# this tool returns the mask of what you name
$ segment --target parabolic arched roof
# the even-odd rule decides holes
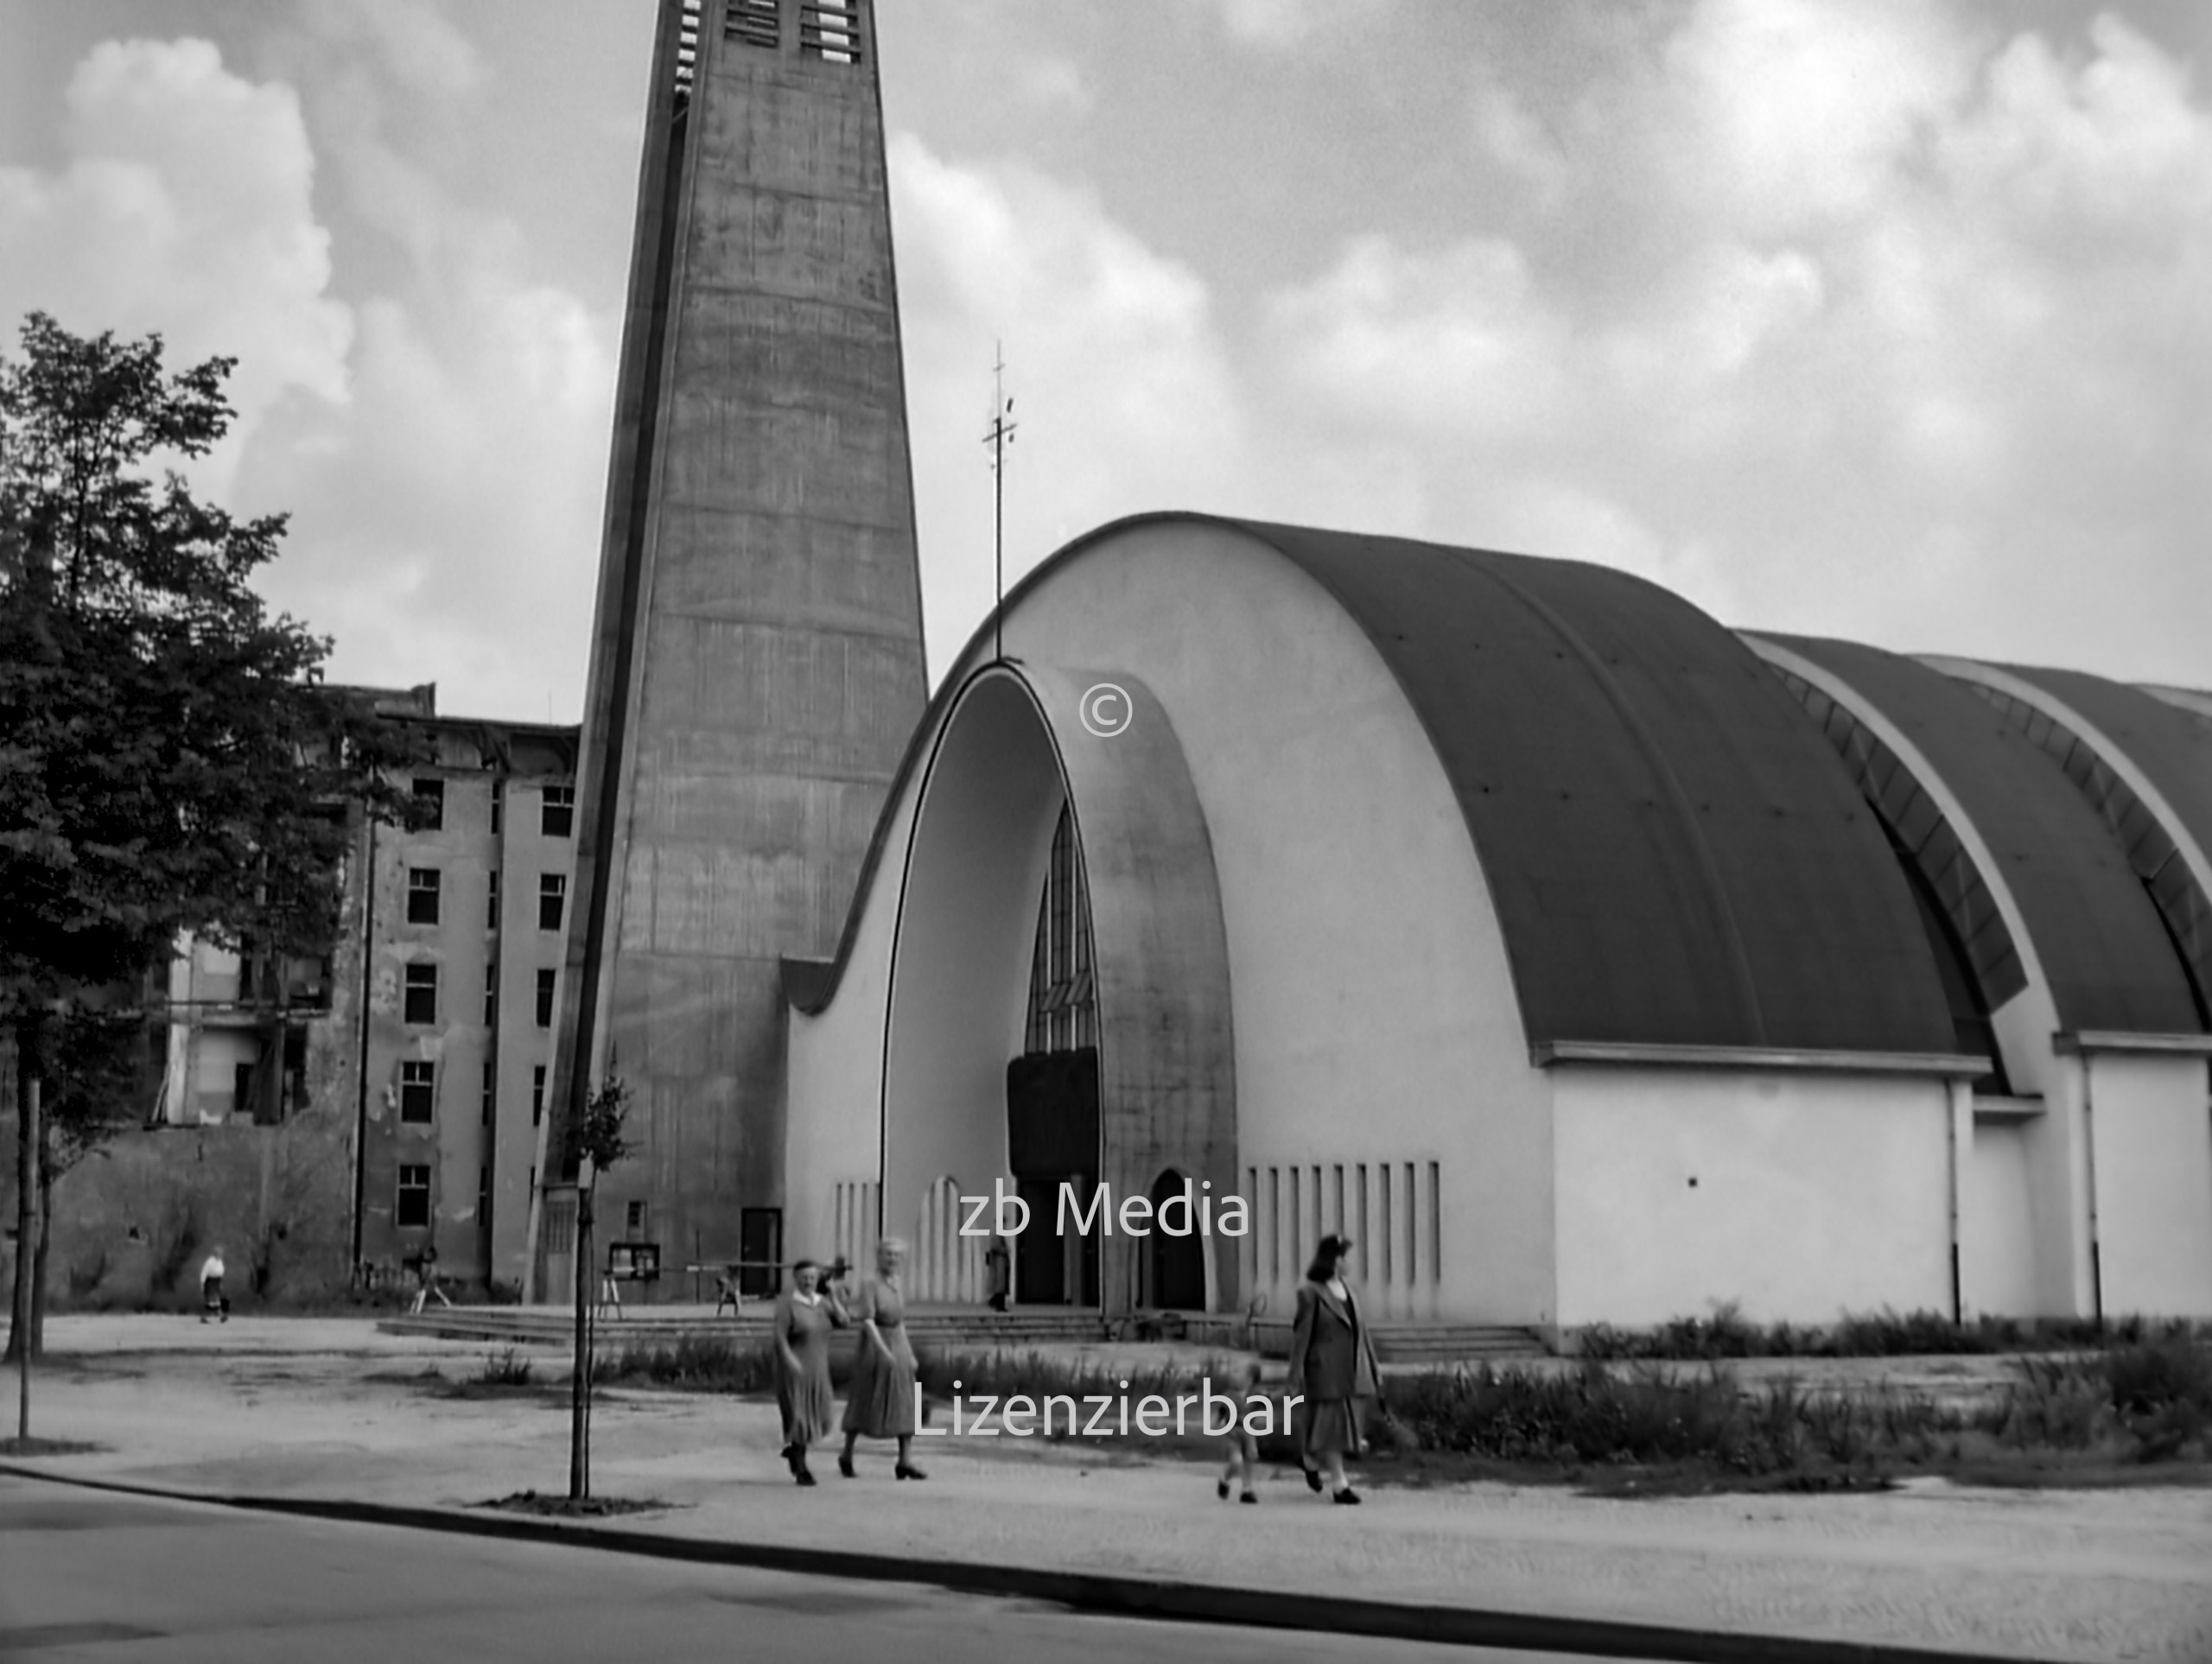
[[[1238,530],[1281,554],[1331,594],[1374,645],[1423,725],[1459,805],[1493,897],[1529,1041],[1947,1054],[1955,1049],[1948,1004],[1913,899],[1878,822],[1821,738],[1766,665],[1719,623],[1661,587],[1609,568],[1390,538],[1178,513],[1135,516],[1087,533],[1029,572],[1002,604],[1007,613],[1070,561],[1108,556],[1116,537],[1153,524],[1193,524]],[[957,670],[942,682],[892,789],[836,959],[827,967],[786,962],[786,991],[800,1010],[818,1011],[835,995],[894,812],[963,677]],[[987,619],[956,664],[982,662],[993,626]]]
[[[2164,1033],[2194,1032],[2198,1026],[2181,962],[2145,890],[2112,833],[2053,761],[1999,710],[1967,685],[1913,659],[1858,644],[1760,633],[1827,671],[1897,726],[1950,792],[1993,856],[1997,871],[1986,875],[2007,887],[2020,911],[2063,1029]]]
[[[1321,583],[1358,623],[1399,682],[1430,737],[1465,818],[1495,901],[1529,1039],[1939,1053],[1953,1050],[1953,1030],[1929,946],[1882,830],[1822,740],[1762,661],[1719,623],[1668,590],[1614,568],[1390,538],[1239,522]]]

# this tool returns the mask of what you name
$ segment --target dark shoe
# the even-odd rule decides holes
[[[1230,1492],[1229,1482],[1225,1479],[1217,1480],[1217,1498],[1224,1502],[1228,1500]]]
[[[1239,1503],[1249,1504],[1256,1504],[1259,1500],[1255,1493],[1250,1490],[1243,1490],[1238,1497]]]
[[[898,1480],[925,1480],[928,1477],[923,1470],[906,1464],[898,1464],[893,1470]]]
[[[838,1469],[842,1476],[849,1479],[857,1477],[851,1456],[842,1453],[837,1459]]]
[[[1324,1489],[1322,1477],[1318,1470],[1308,1468],[1304,1470],[1306,1483],[1310,1490],[1318,1495]]]
[[[815,1477],[803,1464],[795,1464],[794,1471],[796,1482],[801,1487],[811,1487],[817,1484]]]
[[[1363,1500],[1354,1489],[1348,1486],[1334,1493],[1332,1500],[1338,1504],[1358,1505]]]

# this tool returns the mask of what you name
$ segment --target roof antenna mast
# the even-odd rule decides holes
[[[1003,662],[1003,533],[1004,457],[1006,448],[1013,442],[1018,424],[1011,419],[1013,399],[1003,395],[1003,370],[1002,344],[995,340],[993,417],[982,441],[991,448],[991,468],[995,477],[995,662]]]

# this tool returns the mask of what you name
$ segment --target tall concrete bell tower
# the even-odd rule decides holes
[[[612,1072],[632,1086],[631,1154],[598,1185],[599,1241],[643,1232],[671,1265],[760,1251],[781,1208],[785,1090],[780,957],[831,955],[880,808],[926,697],[909,455],[871,0],[661,0],[652,70],[578,784],[575,855],[531,1257],[540,1291],[560,1288],[573,1236],[574,1128],[588,1089]]]

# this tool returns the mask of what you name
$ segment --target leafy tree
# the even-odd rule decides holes
[[[326,952],[339,930],[338,866],[349,844],[348,803],[383,818],[404,818],[407,806],[384,773],[411,760],[413,740],[357,696],[320,685],[329,644],[287,615],[270,615],[248,580],[276,555],[287,523],[282,514],[242,520],[198,498],[175,466],[207,454],[232,422],[223,387],[235,360],[216,358],[171,375],[162,369],[161,339],[80,338],[36,312],[22,327],[20,359],[0,358],[0,1026],[16,1040],[19,1105],[92,1013],[143,1017],[140,991],[187,931],[230,946],[304,957]],[[19,1151],[19,1183],[34,1183],[32,1150]],[[37,1337],[17,1310],[10,1345]]]
[[[571,1384],[570,1501],[578,1502],[589,1497],[589,1413],[593,1354],[588,1292],[593,1280],[593,1194],[595,1179],[631,1152],[623,1132],[631,1100],[630,1088],[618,1077],[609,1075],[587,1101],[578,1129],[577,1146],[581,1159],[575,1244],[575,1359]]]

